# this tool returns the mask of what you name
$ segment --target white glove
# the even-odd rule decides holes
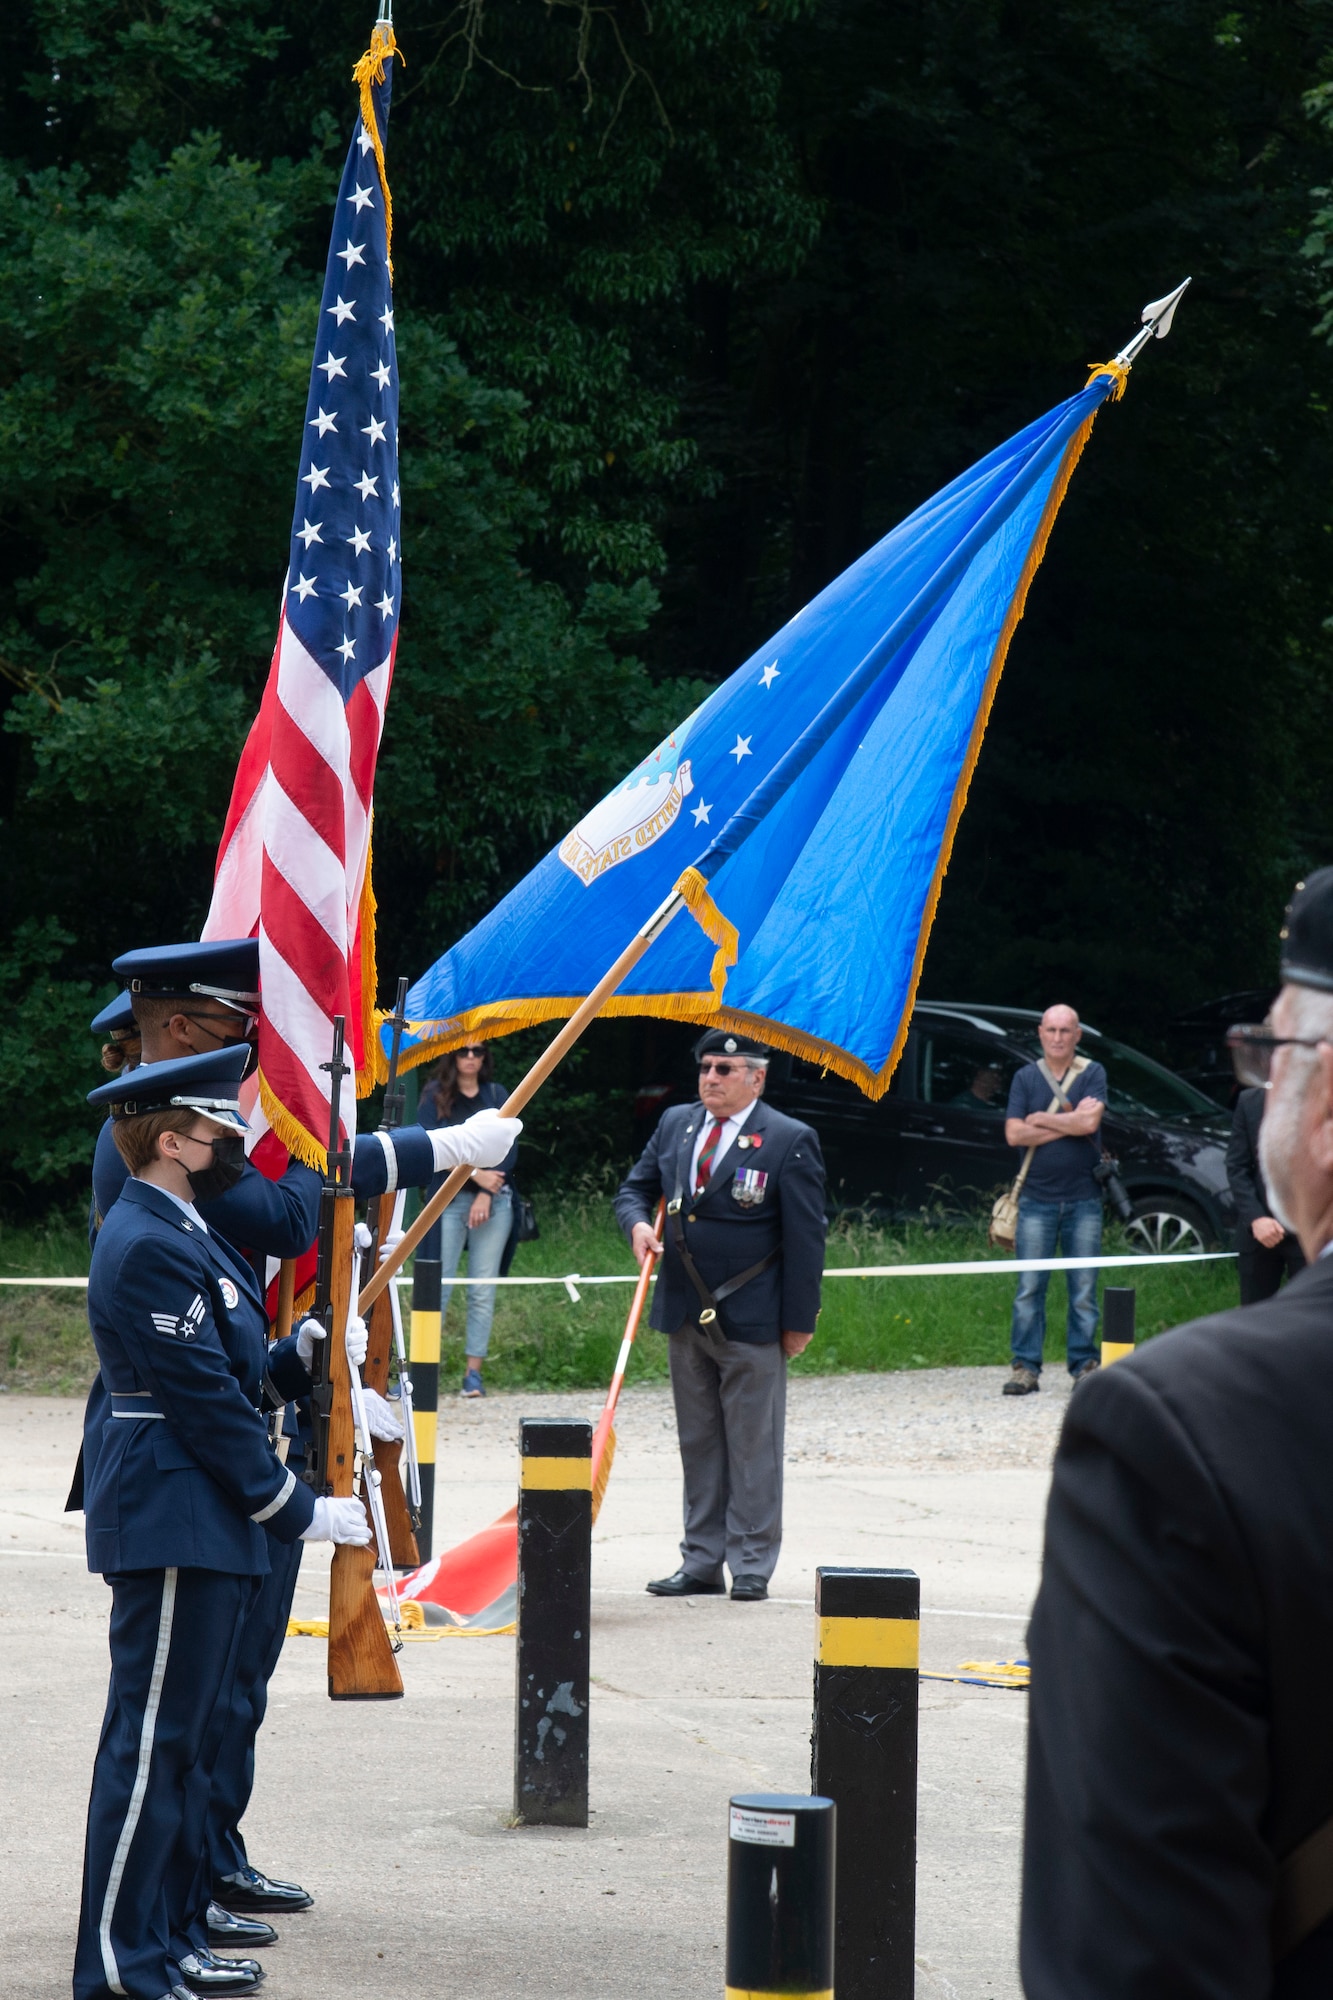
[[[366,1320],[359,1315],[354,1314],[349,1317],[345,1338],[345,1344],[348,1361],[353,1367],[360,1369],[364,1364],[368,1348],[368,1332]]]
[[[302,1320],[297,1332],[297,1352],[299,1360],[309,1373],[311,1366],[315,1342],[324,1340],[326,1336],[326,1328],[318,1318],[310,1316]]]
[[[297,1333],[297,1353],[302,1364],[309,1372],[313,1356],[314,1342],[326,1339],[326,1329],[322,1321],[312,1316],[302,1321]],[[368,1333],[365,1320],[357,1314],[349,1319],[346,1336],[346,1350],[349,1362],[359,1369],[364,1363],[368,1349]]]
[[[358,1499],[321,1496],[315,1499],[313,1519],[299,1539],[309,1542],[331,1542],[339,1545],[368,1546],[371,1539],[370,1527],[363,1504]]]
[[[521,1119],[504,1117],[494,1108],[477,1112],[460,1125],[433,1129],[430,1134],[435,1157],[436,1173],[445,1173],[461,1163],[492,1170],[501,1164],[523,1130]]]
[[[401,1441],[405,1435],[403,1423],[392,1405],[379,1393],[368,1387],[364,1387],[362,1391],[367,1420],[372,1438],[392,1442]]]

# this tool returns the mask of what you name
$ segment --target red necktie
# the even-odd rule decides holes
[[[701,1194],[706,1188],[711,1176],[712,1165],[725,1121],[715,1120],[700,1152],[695,1175],[695,1196]]]

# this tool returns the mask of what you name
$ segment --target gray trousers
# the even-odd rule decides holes
[[[724,1559],[732,1575],[772,1576],[781,1545],[786,1361],[779,1341],[759,1346],[727,1340],[716,1355],[688,1328],[669,1338],[670,1371],[684,1477],[684,1534],[681,1551],[685,1571],[704,1581],[719,1580]]]

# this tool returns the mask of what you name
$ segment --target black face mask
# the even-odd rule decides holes
[[[206,1202],[225,1194],[238,1183],[243,1174],[246,1160],[244,1142],[240,1135],[224,1134],[211,1141],[213,1163],[197,1172],[186,1172],[192,1199],[196,1202]]]

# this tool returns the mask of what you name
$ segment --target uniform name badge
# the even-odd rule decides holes
[[[766,1171],[758,1169],[744,1169],[736,1173],[731,1190],[733,1200],[746,1209],[761,1206],[765,1199],[768,1175]]]

